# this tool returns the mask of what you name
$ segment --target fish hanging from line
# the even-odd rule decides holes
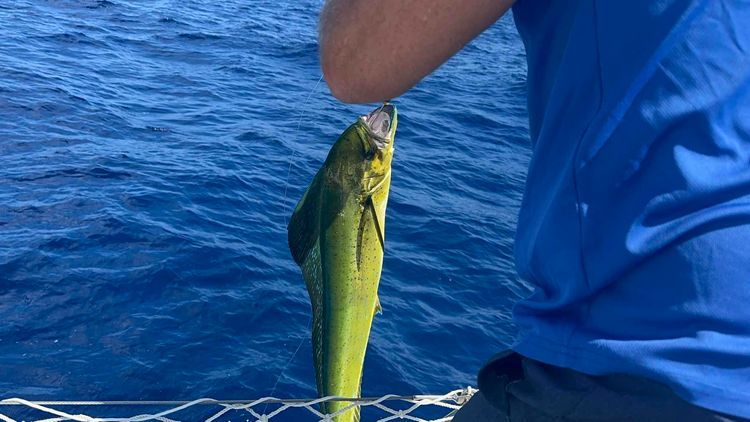
[[[313,322],[312,328],[313,357],[319,396],[359,397],[365,353],[374,314],[381,310],[377,293],[381,273],[385,241],[385,214],[391,179],[391,165],[397,121],[396,106],[387,102],[374,111],[360,118],[345,130],[332,147],[325,161],[295,209],[288,226],[288,243],[295,262],[300,266],[312,304]],[[355,407],[335,418],[337,422],[359,421],[359,408]],[[322,404],[324,413],[334,413],[352,404],[340,401]]]

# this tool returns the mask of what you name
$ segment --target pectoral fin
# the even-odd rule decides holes
[[[380,221],[371,196],[369,196],[366,201],[366,206],[369,206],[371,212],[373,216],[373,220],[376,227],[376,230],[382,250],[384,251],[384,232],[383,228],[384,226]]]
[[[371,213],[375,228],[381,248],[384,252],[384,237],[381,225],[375,208],[371,196],[368,196],[364,201],[362,217],[361,216],[357,234],[356,260],[359,269],[362,257],[362,243],[365,226],[367,221],[366,217],[367,213]]]

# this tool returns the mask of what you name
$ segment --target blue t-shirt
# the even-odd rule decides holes
[[[579,0],[518,0],[512,10],[526,49],[528,65],[528,104],[533,152],[516,238],[515,255],[518,273],[536,288],[533,295],[518,304],[513,312],[521,333],[514,350],[533,359],[595,375],[621,373],[645,377],[670,386],[680,396],[698,406],[750,418],[750,2],[737,0]]]

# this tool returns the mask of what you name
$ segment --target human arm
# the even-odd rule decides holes
[[[320,54],[323,73],[334,96],[345,102],[356,103],[384,101],[402,94],[443,63],[505,13],[513,5],[513,0],[327,0],[320,17]]]

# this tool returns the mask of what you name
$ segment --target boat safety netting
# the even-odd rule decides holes
[[[423,422],[450,422],[457,411],[477,390],[469,387],[440,395],[423,395],[403,396],[391,395],[353,399],[333,396],[315,399],[284,399],[266,397],[255,400],[220,400],[205,398],[189,401],[33,401],[16,398],[0,400],[0,420],[5,422],[16,421],[43,421],[47,422],[68,421],[125,421],[129,422],[156,421],[170,422],[187,420],[260,422],[309,421],[336,422],[336,416],[359,406],[362,422],[374,421],[381,422],[400,420]],[[319,403],[341,401],[351,403],[336,413],[326,414],[319,411]]]

